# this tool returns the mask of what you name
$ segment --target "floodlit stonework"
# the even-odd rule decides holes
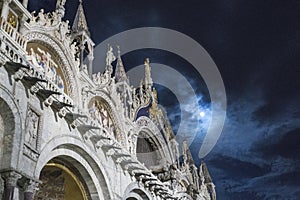
[[[106,70],[102,73],[92,74],[94,45],[89,32],[81,1],[72,26],[68,22],[62,20],[65,10],[65,0],[58,0],[54,11],[47,13],[42,10],[31,13],[27,10],[28,0],[2,0],[0,4],[1,9],[0,32],[0,199],[10,200],[14,199],[81,200],[99,199],[104,200],[133,200],[190,199],[205,200],[216,199],[214,186],[204,162],[197,168],[194,163],[186,141],[182,145],[182,161],[179,163],[179,148],[166,115],[158,106],[158,99],[151,77],[151,65],[149,58],[145,60],[145,76],[138,88],[130,86],[120,54],[120,48],[108,46],[106,63],[94,63],[94,65],[106,65]],[[116,66],[111,65],[116,60]],[[84,62],[85,57],[88,62]]]

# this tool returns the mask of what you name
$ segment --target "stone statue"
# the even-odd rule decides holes
[[[66,0],[57,0],[56,8],[60,7],[64,7],[66,2]]]
[[[70,46],[71,53],[73,57],[73,59],[76,59],[76,56],[78,49],[77,45],[76,47],[77,44],[75,40]]]
[[[108,45],[108,50],[106,56],[106,66],[111,66],[111,63],[116,60],[116,58],[113,53],[113,49],[112,46]]]
[[[67,19],[66,22],[61,22],[59,28],[60,38],[62,41],[65,40],[66,36],[69,31],[69,22]]]
[[[37,23],[40,25],[45,25],[46,21],[45,14],[44,13],[44,9],[41,9],[40,12],[39,12],[37,17],[38,17]]]
[[[29,24],[31,25],[35,25],[37,20],[37,16],[35,16],[36,12],[37,11],[33,11],[31,14],[31,18]]]

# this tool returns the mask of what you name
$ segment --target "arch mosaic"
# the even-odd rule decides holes
[[[36,168],[34,172],[34,177],[38,178],[43,168],[51,159],[55,158],[62,157],[72,163],[76,169],[82,173],[81,176],[87,179],[83,180],[87,183],[93,183],[88,185],[89,192],[93,200],[94,199],[113,199],[113,194],[110,187],[110,179],[106,172],[101,160],[86,146],[82,142],[81,140],[75,137],[67,136],[59,136],[54,138],[42,149],[41,153],[37,162]]]
[[[95,99],[103,102],[106,108],[106,109],[110,116],[113,124],[114,124],[116,133],[115,136],[116,136],[116,140],[122,144],[124,146],[126,146],[126,134],[122,134],[123,126],[119,117],[120,116],[115,108],[116,107],[114,103],[108,96],[108,95],[102,92],[97,92],[97,94],[93,96],[92,96],[87,100],[88,104],[89,113],[93,118],[93,113],[91,113],[91,107]]]
[[[62,49],[58,42],[50,36],[48,36],[44,33],[36,32],[30,32],[25,35],[25,39],[27,40],[27,43],[33,43],[35,42],[47,47],[50,49],[53,49],[53,53],[58,55],[56,58],[59,63],[61,67],[62,72],[65,78],[66,86],[67,91],[70,97],[76,102],[80,102],[80,99],[78,99],[79,95],[77,84],[76,75],[77,69],[74,68],[74,63],[70,61],[67,57],[65,52]]]

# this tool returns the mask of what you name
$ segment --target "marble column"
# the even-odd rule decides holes
[[[33,200],[34,198],[35,193],[38,189],[38,184],[40,184],[36,181],[32,180],[29,180],[25,182],[24,187],[24,200]]]
[[[14,190],[17,184],[18,178],[19,180],[22,176],[18,173],[14,171],[10,171],[12,172],[6,172],[2,174],[2,176],[4,179],[5,184],[4,187],[4,196],[3,200],[13,200],[14,192]]]

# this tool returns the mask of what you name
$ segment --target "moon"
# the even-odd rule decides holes
[[[201,117],[204,117],[205,116],[205,112],[201,111],[200,114]]]

